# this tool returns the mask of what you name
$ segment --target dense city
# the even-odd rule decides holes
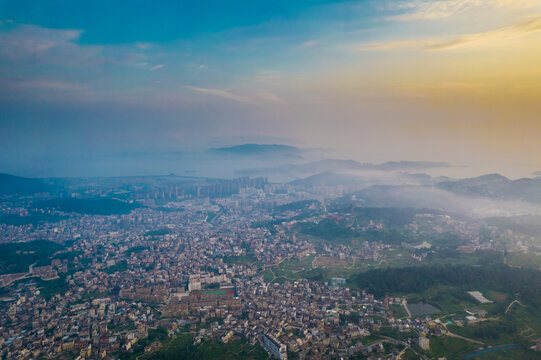
[[[281,359],[292,358],[336,359],[343,358],[430,358],[430,338],[456,336],[447,326],[451,322],[440,319],[440,310],[427,304],[408,304],[407,297],[388,293],[379,297],[351,283],[351,275],[360,269],[400,259],[406,263],[421,263],[430,259],[434,252],[426,241],[415,245],[381,239],[349,245],[342,242],[316,241],[309,231],[299,231],[299,227],[334,221],[360,233],[385,232],[386,224],[374,217],[361,224],[351,206],[339,212],[335,200],[343,201],[344,187],[299,188],[289,185],[269,184],[263,179],[254,181],[242,178],[230,188],[228,195],[201,193],[201,187],[183,198],[169,191],[156,189],[146,193],[132,193],[121,203],[133,206],[124,213],[113,215],[82,214],[38,207],[31,201],[4,201],[1,206],[4,216],[34,216],[57,217],[57,221],[36,222],[23,225],[0,224],[0,233],[4,243],[45,243],[45,249],[16,251],[18,255],[42,252],[48,256],[33,260],[26,270],[1,274],[3,310],[0,316],[0,339],[3,357],[9,359],[66,358],[88,359],[149,358],[177,336],[192,335],[193,347],[210,340],[226,344],[238,339],[263,348],[269,356]],[[408,232],[442,234],[451,231],[469,240],[456,249],[462,254],[503,249],[500,243],[479,239],[479,222],[456,220],[447,215],[427,212],[418,214],[404,226]],[[448,318],[455,324],[477,323],[487,316],[487,311],[472,308],[472,312]],[[420,305],[421,310],[413,315],[411,309]],[[479,302],[492,303],[480,294]]]

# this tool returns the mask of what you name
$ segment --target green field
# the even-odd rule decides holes
[[[391,308],[393,315],[396,319],[403,318],[407,317],[407,314],[404,309],[401,305],[392,305]]]
[[[272,281],[273,282],[282,283],[286,281],[295,281],[301,279],[305,279],[326,282],[330,282],[332,278],[340,277],[343,278],[348,278],[355,275],[360,271],[366,269],[366,264],[359,263],[354,266],[349,265],[340,267],[319,267],[313,268],[312,263],[316,257],[314,254],[300,259],[295,258],[283,261],[279,265],[271,267],[263,272],[264,279],[268,282]]]
[[[245,265],[250,264],[256,264],[260,266],[261,264],[255,256],[256,255],[250,254],[246,254],[248,255],[236,256],[227,256],[223,258],[223,262],[227,264],[233,265],[234,264],[241,264]]]
[[[473,351],[481,347],[482,346],[468,341],[456,338],[448,337],[430,337],[430,349],[429,353],[435,358],[442,357],[446,357],[449,359],[461,359],[463,354]]]

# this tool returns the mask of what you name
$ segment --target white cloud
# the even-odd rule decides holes
[[[239,102],[254,105],[259,105],[254,99],[223,90],[215,89],[202,88],[191,86],[185,86],[186,88],[199,93],[208,94],[220,97],[225,98]]]
[[[497,29],[479,33],[468,34],[452,37],[411,40],[405,41],[395,41],[363,44],[356,47],[356,50],[366,51],[375,50],[415,49],[422,50],[449,50],[468,45],[478,45],[494,41],[498,41],[518,38],[533,33],[541,31],[541,18],[534,18],[515,24]]]
[[[286,100],[282,97],[274,93],[265,91],[259,91],[261,92],[254,91],[252,96],[246,96],[227,91],[216,89],[202,88],[191,86],[185,86],[186,88],[199,93],[207,94],[224,98],[247,104],[259,106],[265,103],[282,104],[286,104]]]
[[[59,81],[43,79],[34,79],[30,80],[13,81],[9,83],[9,85],[16,88],[25,89],[51,90],[66,91],[76,91],[87,90],[88,87],[76,83]]]
[[[164,67],[164,65],[163,64],[159,64],[155,66],[154,66],[149,69],[149,71],[155,71]]]
[[[134,51],[134,44],[104,45],[91,45],[78,43],[84,31],[73,29],[53,29],[32,25],[15,25],[7,30],[0,32],[0,66],[0,73],[4,71],[11,77],[17,72],[26,73],[31,66],[41,73],[45,71],[44,66],[49,64],[72,67],[85,68],[102,65],[107,63],[124,66],[139,66],[143,63],[147,63],[150,55],[141,51]]]
[[[318,42],[314,40],[309,40],[311,41],[307,41],[301,44],[300,47],[303,48],[312,47],[317,45],[318,43]]]
[[[259,98],[266,101],[279,104],[285,104],[286,102],[286,100],[280,96],[274,93],[266,92],[259,92],[258,95]]]
[[[147,55],[140,52],[133,52],[133,45],[83,45],[79,43],[83,31],[74,29],[53,29],[32,25],[15,25],[7,30],[0,32],[0,64],[5,67],[0,66],[0,73],[4,68],[11,77],[16,72],[29,73],[21,70],[36,67],[40,73],[44,70],[42,66],[50,64],[73,67],[89,67],[101,65],[107,63],[118,65],[136,65],[147,60]]]
[[[260,71],[255,77],[255,81],[271,85],[275,85],[279,84],[282,80],[283,78],[282,74],[276,71]]]
[[[541,10],[541,4],[539,0],[439,0],[435,1],[429,0],[415,0],[401,3],[397,5],[397,9],[406,9],[410,10],[402,14],[387,17],[387,20],[396,21],[428,20],[445,18],[476,8],[503,8],[519,10],[536,9]]]
[[[18,62],[22,62],[26,61],[34,63],[38,62],[71,65],[84,65],[91,61],[96,60],[96,55],[101,51],[101,47],[97,46],[79,46],[75,41],[79,39],[82,33],[80,30],[62,29],[50,29],[32,25],[19,25],[12,30],[0,33],[0,57],[6,60],[14,60]]]
[[[146,50],[150,49],[151,45],[148,43],[136,43],[136,46],[140,49]]]

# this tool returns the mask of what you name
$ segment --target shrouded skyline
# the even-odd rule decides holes
[[[283,143],[305,148],[323,148],[332,156],[376,163],[391,160],[418,160],[445,161],[467,167],[466,173],[500,172],[510,177],[525,176],[541,169],[537,154],[541,152],[541,2],[532,0],[350,1],[314,1],[158,2],[59,1],[1,0],[0,5],[0,117],[2,150],[0,157],[0,171],[46,176],[43,165],[67,159],[73,163],[121,154],[203,150],[210,147],[243,143]],[[68,168],[54,174],[76,174]],[[96,168],[96,175],[106,174],[107,169]]]

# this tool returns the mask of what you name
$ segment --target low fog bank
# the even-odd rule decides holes
[[[444,162],[410,161],[393,161],[376,164],[347,160],[325,158],[324,150],[316,149],[303,149],[288,145],[274,144],[243,144],[226,147],[211,148],[190,152],[147,152],[120,154],[107,156],[67,157],[36,165],[33,177],[147,176],[171,174],[190,177],[228,179],[244,176],[255,177],[266,177],[270,183],[285,183],[289,191],[308,192],[329,196],[353,194],[367,206],[425,208],[456,213],[478,218],[541,215],[541,177],[512,180],[498,174],[490,174],[472,178],[458,179],[433,175],[456,167]],[[24,173],[11,173],[17,175],[29,176]]]
[[[433,186],[424,186],[405,185],[401,186],[373,186],[356,193],[356,197],[362,201],[366,206],[389,207],[422,208],[435,209],[476,218],[503,217],[508,217],[530,215],[537,215],[541,216],[541,206],[523,201],[515,201],[492,199],[480,196],[476,197],[460,195],[444,190],[439,189]]]

